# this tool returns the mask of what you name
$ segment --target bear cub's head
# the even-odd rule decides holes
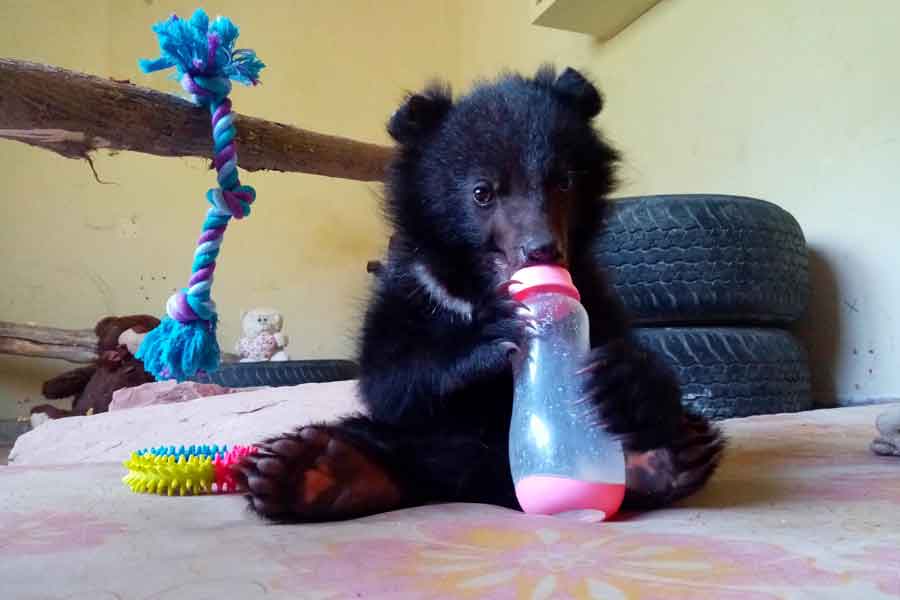
[[[387,212],[408,260],[423,261],[444,284],[458,293],[504,281],[517,269],[532,264],[567,264],[573,234],[602,214],[604,197],[613,189],[617,152],[593,129],[592,122],[602,109],[601,93],[579,72],[570,68],[558,75],[552,67],[544,66],[531,78],[513,74],[478,85],[467,95],[454,102],[448,86],[438,83],[408,97],[388,122],[388,131],[400,146],[387,180]]]

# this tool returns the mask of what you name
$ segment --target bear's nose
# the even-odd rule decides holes
[[[562,253],[558,243],[552,240],[545,240],[525,245],[523,249],[527,264],[558,264],[562,258]]]

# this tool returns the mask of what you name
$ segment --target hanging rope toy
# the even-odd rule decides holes
[[[211,22],[204,11],[198,9],[188,21],[174,16],[153,26],[161,51],[160,58],[138,62],[142,71],[148,73],[175,67],[175,76],[197,104],[208,107],[211,117],[214,158],[218,187],[209,190],[206,197],[210,204],[194,256],[191,276],[186,287],[169,298],[166,305],[167,317],[145,337],[136,355],[144,364],[145,369],[159,379],[173,378],[182,381],[200,372],[210,372],[218,369],[220,352],[216,337],[217,312],[210,292],[223,235],[231,218],[241,219],[249,215],[255,196],[254,188],[240,183],[237,170],[236,133],[229,95],[233,81],[246,85],[257,85],[259,72],[265,67],[252,50],[234,48],[240,30],[228,19],[220,16]]]

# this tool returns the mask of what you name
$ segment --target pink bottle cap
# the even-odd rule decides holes
[[[515,300],[521,302],[539,293],[561,293],[580,301],[580,295],[573,283],[570,273],[563,267],[552,265],[537,265],[523,268],[515,272],[511,278],[515,283],[509,286],[510,293]]]

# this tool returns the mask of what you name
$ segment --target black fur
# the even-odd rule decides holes
[[[618,154],[591,126],[602,105],[600,93],[583,75],[569,68],[558,76],[552,68],[542,68],[532,79],[512,74],[479,86],[455,103],[447,86],[436,85],[409,97],[390,119],[388,130],[398,143],[398,153],[388,177],[386,212],[394,230],[389,258],[382,266],[361,333],[359,389],[370,414],[327,426],[327,433],[363,452],[396,483],[400,499],[392,502],[396,507],[438,501],[474,501],[517,507],[508,466],[507,440],[512,400],[511,354],[527,343],[528,325],[501,286],[517,268],[535,262],[567,262],[590,318],[593,353],[581,370],[596,411],[596,423],[621,436],[629,452],[657,451],[651,466],[629,480],[629,499],[644,507],[672,502],[700,488],[715,469],[723,443],[710,424],[683,414],[677,382],[666,368],[632,339],[627,318],[591,254],[591,243],[602,227],[607,195],[614,189]],[[252,484],[263,476],[251,460],[247,467],[253,505],[266,516],[305,520],[304,509],[290,498],[278,500],[284,514],[272,515]],[[423,270],[445,295],[423,284]],[[490,206],[473,201],[478,186]],[[367,513],[359,508],[335,518]]]

